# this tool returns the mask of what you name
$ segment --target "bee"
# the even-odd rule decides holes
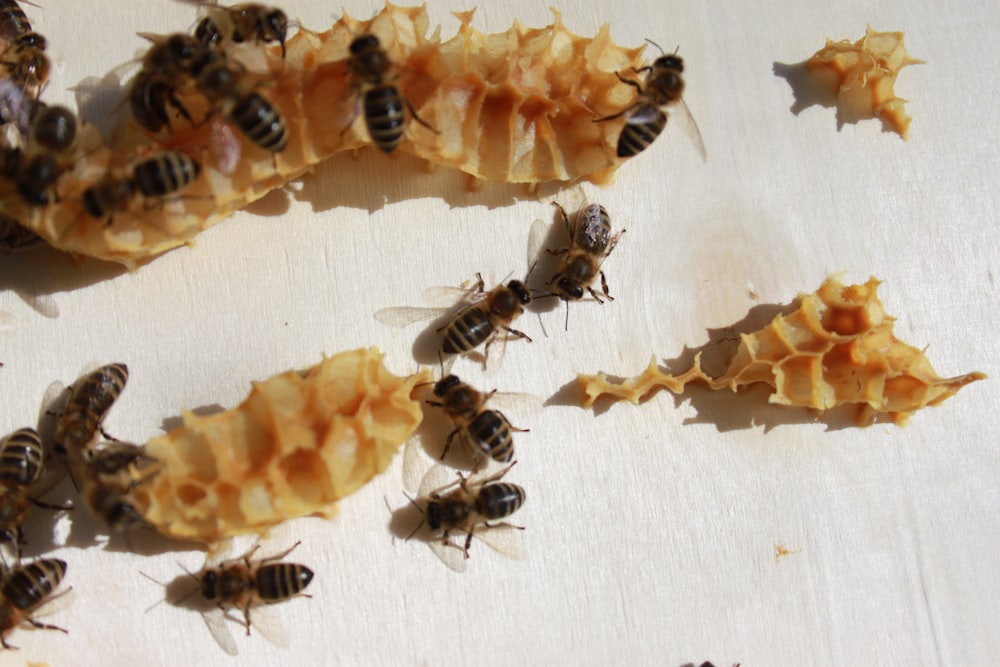
[[[71,457],[83,458],[85,452],[91,451],[94,440],[106,415],[123,390],[128,380],[128,367],[122,363],[113,363],[101,367],[78,380],[71,391],[65,408],[57,421],[54,437],[56,448]]]
[[[605,258],[612,252],[624,230],[612,236],[610,218],[604,207],[596,204],[589,205],[576,214],[575,224],[571,224],[570,219],[564,208],[556,203],[552,204],[558,208],[566,226],[570,239],[570,246],[556,251],[549,250],[550,254],[565,255],[557,272],[547,281],[546,285],[554,285],[555,292],[562,299],[566,301],[583,299],[585,289],[600,303],[604,303],[598,294],[591,286],[599,274],[603,293],[607,299],[614,300],[610,294],[604,272],[600,268]]]
[[[675,54],[665,54],[656,59],[652,65],[641,68],[632,68],[635,74],[647,73],[644,84],[628,79],[617,73],[618,78],[624,83],[635,88],[638,92],[638,100],[627,108],[615,114],[596,119],[594,122],[613,120],[624,115],[626,120],[617,144],[617,155],[621,158],[628,158],[636,155],[645,149],[662,133],[667,121],[667,116],[660,107],[680,101],[684,88],[683,72],[684,66],[682,58]]]
[[[109,177],[85,190],[83,194],[83,203],[85,211],[92,217],[100,219],[106,217],[110,220],[113,213],[126,210],[136,195],[140,194],[146,198],[162,198],[187,186],[200,175],[201,169],[197,162],[186,154],[176,151],[168,151],[138,163],[132,169],[130,177],[117,179]]]
[[[486,342],[486,351],[503,332],[531,341],[530,337],[518,330],[510,328],[511,322],[523,313],[524,308],[532,302],[532,296],[527,287],[520,280],[510,280],[506,286],[500,285],[487,292],[481,274],[477,273],[478,282],[476,291],[482,298],[464,308],[446,325],[438,331],[443,331],[442,352],[446,354],[459,354],[468,352]]]
[[[29,145],[55,153],[60,153],[70,148],[76,138],[77,124],[75,115],[66,107],[58,106],[49,106],[39,102],[32,111],[29,132]]]
[[[0,582],[0,642],[4,648],[11,649],[17,648],[7,643],[6,638],[9,631],[20,625],[27,623],[37,628],[55,630],[68,634],[67,630],[57,626],[40,623],[31,617],[31,613],[39,608],[53,593],[63,579],[67,570],[67,562],[57,559],[42,559],[6,572]]]
[[[58,199],[53,189],[62,171],[54,155],[46,153],[27,155],[17,148],[7,147],[0,147],[0,175],[13,182],[18,193],[27,204],[34,206],[44,206]]]
[[[288,139],[287,126],[278,112],[268,100],[252,90],[247,90],[244,72],[223,59],[211,63],[201,72],[197,81],[198,88],[208,100],[217,105],[224,116],[255,144],[266,151],[279,152],[286,147]]]
[[[519,558],[523,556],[521,544],[511,537],[524,528],[506,522],[494,523],[515,513],[524,503],[526,496],[524,489],[516,484],[499,481],[515,466],[515,461],[496,474],[485,478],[468,477],[456,472],[458,479],[438,488],[431,486],[438,481],[442,466],[436,466],[427,473],[418,494],[424,506],[410,500],[425,516],[410,535],[415,535],[425,523],[436,537],[430,544],[441,547],[434,552],[452,569],[460,570],[464,568],[464,560],[468,559],[473,535],[477,535],[509,557]],[[450,541],[450,535],[455,532],[465,532],[464,546],[458,547]],[[449,549],[460,549],[464,558],[457,562],[449,557]],[[491,538],[483,539],[493,531],[498,533]],[[505,542],[497,539],[501,535],[509,540]]]
[[[29,507],[33,504],[46,509],[61,510],[68,508],[39,501],[31,495],[31,491],[42,479],[44,472],[43,460],[44,454],[41,440],[37,432],[31,428],[22,428],[0,440],[0,541],[7,541],[16,545],[19,561],[23,542],[21,527]]]
[[[251,39],[264,43],[276,42],[280,43],[283,59],[287,53],[285,45],[288,27],[288,16],[280,9],[256,3],[243,3],[230,6],[223,6],[203,0],[184,0],[185,2],[209,8],[209,15],[200,20],[194,31],[194,37],[205,45],[217,46],[228,40],[237,43],[242,43]]]
[[[405,128],[405,106],[416,121],[433,132],[439,132],[418,116],[415,110],[393,83],[389,83],[391,64],[387,53],[375,35],[365,34],[353,40],[349,48],[350,54],[348,65],[355,79],[355,87],[363,90],[364,94],[357,97],[354,113],[342,133],[347,131],[353,124],[359,112],[359,105],[363,108],[366,127],[373,143],[382,151],[390,153],[398,147],[402,140]]]
[[[302,564],[279,562],[302,542],[297,542],[284,552],[254,561],[252,557],[260,547],[255,546],[241,557],[223,562],[216,566],[203,568],[199,573],[190,575],[198,581],[202,598],[224,610],[235,608],[242,611],[247,635],[251,635],[251,624],[250,609],[256,606],[277,603],[297,597],[312,597],[302,591],[312,582],[314,572]],[[230,652],[228,645],[220,641],[224,649]]]
[[[13,50],[13,59],[3,61],[3,65],[8,71],[11,78],[23,89],[32,91],[32,96],[36,97],[42,86],[47,80],[51,67],[50,61],[44,52],[47,46],[47,40],[40,34],[33,31],[30,23],[20,6],[12,0],[3,0],[0,4],[0,38],[9,43],[3,54]]]
[[[486,394],[478,391],[454,375],[448,375],[434,384],[433,394],[441,400],[427,400],[428,404],[442,409],[457,427],[448,436],[440,459],[444,459],[455,437],[461,437],[470,449],[476,462],[485,456],[500,462],[508,462],[512,460],[514,452],[513,431],[525,432],[529,430],[514,427],[501,412],[486,408],[485,404],[496,391]]]
[[[153,43],[143,59],[143,66],[130,85],[129,102],[133,117],[139,125],[152,133],[156,133],[169,126],[168,107],[173,107],[182,116],[190,122],[191,116],[176,95],[176,91],[187,79],[194,78],[206,65],[217,57],[214,52],[192,36],[182,33],[175,33],[167,36],[141,35]]]

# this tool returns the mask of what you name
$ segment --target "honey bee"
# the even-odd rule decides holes
[[[528,335],[509,326],[533,300],[533,293],[521,280],[511,280],[505,285],[501,284],[486,292],[482,274],[478,273],[475,288],[465,289],[444,287],[430,288],[436,292],[446,290],[449,295],[459,292],[458,304],[465,303],[438,331],[442,337],[440,351],[442,355],[464,354],[472,351],[485,343],[484,353],[485,361],[496,367],[502,359],[507,340],[511,336],[531,341]],[[375,319],[392,326],[406,326],[417,321],[442,316],[455,308],[396,307],[383,309],[375,312]],[[488,356],[491,346],[498,341],[502,344],[498,353],[493,357]]]
[[[40,34],[33,31],[30,22],[18,4],[12,0],[3,0],[0,4],[0,38],[9,43],[3,54],[13,50],[13,60],[4,60],[3,65],[8,71],[9,75],[22,89],[31,91],[32,96],[36,97],[42,86],[47,81],[51,66],[48,58],[44,52],[47,46],[47,40]]]
[[[44,206],[57,199],[54,188],[61,172],[60,166],[53,155],[46,153],[27,156],[17,148],[0,147],[0,175],[14,183],[17,193],[31,206]]]
[[[128,367],[122,363],[113,363],[101,367],[78,380],[71,391],[65,407],[57,422],[54,437],[56,448],[71,457],[78,456],[82,459],[85,452],[91,451],[96,436],[106,415],[123,390],[128,380]]]
[[[32,492],[42,479],[44,472],[43,460],[44,452],[41,440],[37,432],[31,428],[22,428],[0,440],[0,541],[7,541],[16,545],[19,561],[21,555],[22,535],[21,526],[29,508],[32,504],[45,509],[60,510],[69,508],[42,502],[32,496]]]
[[[189,155],[176,151],[168,151],[138,163],[132,169],[130,177],[117,179],[109,177],[85,190],[83,194],[83,203],[85,211],[91,216],[99,219],[107,217],[110,222],[113,213],[127,210],[131,201],[139,194],[146,198],[162,198],[187,186],[199,176],[201,171],[200,166]]]
[[[684,79],[682,75],[684,67],[683,59],[675,54],[665,54],[657,58],[652,65],[641,68],[632,68],[635,74],[647,73],[644,84],[628,79],[617,73],[619,80],[637,90],[638,98],[632,105],[615,114],[595,119],[594,123],[616,119],[624,115],[626,119],[617,144],[617,155],[621,158],[633,157],[644,150],[662,133],[667,121],[667,114],[660,108],[678,101],[683,106]],[[696,130],[699,151],[704,158],[704,147]]]
[[[244,72],[223,58],[212,63],[203,70],[197,80],[198,87],[208,100],[217,105],[223,115],[255,144],[266,151],[279,152],[286,147],[288,139],[287,126],[278,112],[268,100],[252,90],[248,90]]]
[[[70,148],[76,138],[77,124],[75,115],[66,107],[45,105],[39,102],[32,111],[29,132],[29,145],[37,147],[55,153],[60,153]]]
[[[169,126],[168,107],[172,107],[189,122],[192,118],[175,93],[186,79],[193,78],[210,62],[216,57],[214,52],[192,36],[182,33],[175,33],[167,36],[141,35],[154,43],[144,56],[142,68],[132,81],[129,92],[129,102],[133,117],[139,125],[152,133],[156,133]]]
[[[418,116],[415,110],[394,83],[389,82],[392,65],[386,52],[375,35],[366,34],[354,39],[349,47],[350,55],[348,65],[355,79],[354,87],[363,91],[363,95],[358,95],[355,102],[355,110],[342,133],[351,128],[359,113],[359,106],[363,109],[366,127],[373,143],[382,151],[390,153],[398,147],[402,140],[405,129],[405,107],[416,121],[433,132],[439,132]]]
[[[504,522],[495,523],[510,516],[522,506],[526,497],[524,489],[516,484],[499,481],[515,466],[516,461],[492,476],[482,478],[474,475],[468,478],[458,471],[456,481],[434,488],[445,470],[444,466],[434,466],[425,476],[418,494],[420,501],[413,503],[425,516],[410,535],[415,535],[425,523],[435,537],[430,543],[436,554],[451,568],[460,571],[464,569],[464,561],[468,559],[473,534],[505,555],[515,559],[523,557],[523,547],[520,542],[521,527]],[[456,532],[465,532],[464,544],[460,547],[451,542],[450,535]],[[453,556],[457,549],[464,557],[456,560]]]
[[[215,46],[228,41],[242,43],[251,39],[260,42],[268,43],[277,41],[281,45],[282,59],[287,54],[285,45],[288,27],[288,16],[280,9],[256,3],[242,3],[230,6],[223,6],[204,0],[182,0],[190,4],[194,4],[208,8],[209,14],[200,20],[194,31],[194,37],[204,44]]]
[[[17,567],[5,573],[0,581],[0,642],[5,649],[16,649],[6,642],[6,636],[13,629],[22,624],[29,624],[37,628],[54,630],[69,634],[64,628],[38,622],[30,615],[48,600],[64,578],[67,568],[67,562],[57,559],[41,559],[24,566]]]
[[[448,375],[434,384],[433,393],[440,401],[427,400],[428,404],[442,409],[454,423],[456,427],[448,436],[440,459],[444,459],[455,437],[460,437],[470,449],[474,458],[474,463],[478,463],[485,456],[500,462],[509,462],[513,458],[514,448],[512,432],[525,432],[529,430],[513,427],[501,412],[486,408],[485,405],[494,392],[487,394],[478,391],[454,375]]]
[[[552,204],[558,208],[566,226],[570,239],[570,246],[556,251],[549,250],[550,254],[565,255],[557,272],[545,284],[554,286],[555,292],[562,299],[566,301],[583,299],[585,289],[599,304],[604,302],[591,285],[600,274],[603,295],[612,301],[604,272],[600,268],[605,258],[612,252],[624,230],[612,235],[609,215],[602,205],[592,204],[577,212],[574,225],[563,207],[556,203]]]
[[[255,546],[241,557],[203,568],[199,573],[190,575],[198,582],[198,590],[204,600],[225,612],[233,608],[241,610],[247,637],[251,634],[251,608],[285,601],[297,597],[312,597],[302,591],[312,582],[314,572],[302,564],[279,562],[302,542],[296,542],[290,548],[276,555],[256,560],[251,559],[260,546]],[[214,622],[215,617],[206,615],[205,619],[213,636],[223,649],[234,655],[238,652],[227,630]]]

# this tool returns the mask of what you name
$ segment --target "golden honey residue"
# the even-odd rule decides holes
[[[902,32],[876,32],[869,25],[863,38],[853,43],[848,40],[834,42],[828,39],[825,47],[816,52],[806,63],[809,71],[820,76],[827,75],[837,88],[837,101],[839,109],[846,115],[853,118],[878,117],[905,139],[911,119],[904,111],[903,105],[906,100],[897,97],[894,91],[894,85],[899,72],[904,66],[925,62],[909,56],[904,45]]]
[[[428,371],[401,379],[388,372],[376,347],[339,353],[310,368],[282,373],[254,384],[251,393],[238,408],[207,416],[184,412],[183,425],[147,443],[147,453],[160,461],[160,469],[149,481],[136,483],[135,500],[147,521],[165,535],[211,543],[244,533],[258,532],[289,519],[314,514],[331,514],[335,501],[350,494],[386,468],[399,447],[413,433],[423,419],[420,402],[409,397],[415,384],[431,380]]]
[[[54,246],[68,252],[118,262],[130,267],[191,241],[198,232],[305,173],[337,153],[372,145],[362,118],[353,118],[359,93],[347,66],[351,41],[366,32],[376,35],[400,74],[393,82],[433,132],[410,118],[399,150],[487,181],[534,184],[548,181],[608,183],[621,161],[615,149],[625,118],[597,124],[592,120],[618,112],[635,102],[637,92],[619,80],[615,72],[642,67],[641,48],[628,49],[613,44],[607,24],[591,39],[568,32],[557,11],[553,25],[529,29],[516,22],[504,33],[484,34],[471,27],[473,12],[456,13],[462,24],[454,37],[442,42],[439,29],[428,36],[429,21],[425,7],[399,7],[389,4],[372,19],[361,21],[346,15],[321,34],[301,27],[287,42],[285,59],[276,45],[229,44],[227,54],[260,84],[256,91],[270,102],[287,125],[287,146],[276,155],[255,145],[211,108],[191,81],[177,88],[176,98],[197,122],[173,121],[171,131],[152,136],[128,116],[114,134],[112,146],[104,146],[92,128],[83,127],[75,149],[75,167],[58,181],[58,202],[45,206],[26,207],[11,184],[0,183],[0,214],[16,220]],[[137,160],[168,150],[183,151],[201,166],[201,176],[181,193],[153,206],[139,199],[111,220],[90,218],[83,209],[82,193],[107,173],[126,173]]]
[[[895,338],[893,331],[894,318],[887,314],[876,293],[879,281],[872,277],[863,285],[843,286],[836,277],[829,277],[814,294],[800,296],[797,310],[786,315],[777,315],[765,329],[749,334],[742,334],[738,350],[723,374],[712,378],[702,371],[700,351],[695,357],[691,369],[676,375],[659,370],[655,358],[641,375],[616,383],[602,374],[577,376],[585,395],[583,405],[590,408],[601,395],[638,402],[663,387],[679,395],[690,381],[702,381],[714,390],[727,388],[734,392],[749,384],[762,383],[771,387],[770,403],[825,411],[841,405],[856,405],[858,425],[869,425],[881,414],[902,425],[912,413],[929,405],[937,405],[970,383],[987,377],[978,371],[951,378],[940,378],[922,351]]]

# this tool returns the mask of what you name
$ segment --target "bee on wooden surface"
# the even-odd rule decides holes
[[[7,42],[8,46],[0,56],[4,58],[2,62],[12,80],[23,89],[30,92],[32,97],[37,97],[43,84],[47,81],[51,66],[49,59],[44,52],[47,46],[46,39],[40,34],[33,31],[30,22],[18,4],[12,0],[3,0],[0,4],[0,38]],[[6,59],[9,51],[14,51],[10,60]]]
[[[429,544],[446,565],[458,571],[464,570],[464,561],[469,558],[469,550],[474,535],[510,558],[518,559],[523,557],[523,546],[519,537],[523,527],[499,521],[510,516],[522,506],[526,497],[524,489],[516,484],[500,481],[514,466],[516,461],[490,477],[475,476],[468,477],[456,472],[458,479],[441,486],[436,486],[447,472],[445,466],[435,466],[427,473],[418,492],[419,500],[413,503],[425,516],[409,537],[415,535],[425,523],[436,537]],[[450,535],[458,532],[465,533],[464,545],[458,546],[451,542]],[[463,554],[459,560],[453,556],[457,553]]]
[[[197,162],[186,154],[176,151],[168,151],[138,163],[132,168],[130,177],[116,178],[109,177],[86,189],[83,194],[83,203],[85,211],[91,216],[99,219],[107,217],[110,225],[112,213],[126,211],[137,194],[149,199],[165,197],[176,192],[190,184],[200,175],[201,169]]]
[[[595,204],[586,207],[577,213],[572,224],[565,210],[557,203],[552,204],[558,208],[566,226],[570,240],[569,247],[547,252],[564,256],[558,271],[545,283],[554,286],[555,293],[562,299],[566,301],[583,299],[585,289],[598,303],[604,303],[592,286],[599,274],[604,297],[612,300],[604,273],[601,269],[602,263],[615,247],[623,230],[615,234],[611,234],[611,225],[609,215],[603,206]]]
[[[498,367],[503,357],[507,341],[510,336],[532,341],[528,335],[510,326],[533,300],[533,294],[521,280],[511,280],[506,285],[500,284],[487,292],[481,273],[476,273],[476,287],[469,289],[438,287],[425,291],[425,297],[435,296],[437,292],[447,292],[452,300],[458,292],[458,304],[464,304],[438,331],[441,335],[441,354],[448,355],[469,353],[485,343],[483,354],[485,361],[493,368]],[[397,307],[383,309],[375,312],[375,319],[391,326],[404,327],[415,322],[443,316],[452,308]],[[499,350],[492,358],[488,353],[495,342],[500,342]]]
[[[0,581],[0,642],[4,648],[11,649],[17,648],[7,643],[6,638],[11,630],[22,624],[29,624],[37,628],[55,630],[68,634],[68,631],[60,627],[41,623],[32,618],[32,614],[48,600],[63,579],[67,570],[67,562],[57,559],[42,559],[23,566],[17,567],[5,573]]]
[[[283,59],[286,54],[285,45],[289,23],[286,13],[278,8],[256,3],[244,3],[228,6],[224,6],[205,0],[183,0],[184,2],[207,8],[209,13],[197,23],[194,33],[195,38],[207,45],[217,46],[226,42],[241,43],[251,40],[268,43],[277,41],[280,45]]]
[[[5,541],[15,544],[19,562],[23,540],[21,526],[31,505],[53,510],[70,509],[58,505],[54,505],[38,501],[33,495],[44,474],[44,452],[41,440],[37,432],[31,428],[22,428],[0,440],[0,541]]]
[[[288,549],[276,555],[255,560],[251,559],[260,546],[255,546],[241,557],[224,561],[215,566],[207,566],[197,573],[189,575],[198,582],[197,590],[205,601],[216,606],[220,610],[238,609],[242,614],[247,636],[251,635],[251,608],[285,601],[297,597],[312,597],[302,591],[312,582],[314,572],[302,564],[279,562],[302,542],[297,542]],[[226,652],[235,655],[237,650],[231,636],[223,623],[228,616],[205,615],[205,619],[214,638]],[[277,640],[273,635],[268,639]],[[276,633],[276,628],[270,630]]]
[[[343,131],[347,131],[353,124],[359,113],[359,107],[363,110],[366,127],[373,143],[382,151],[390,153],[398,147],[404,135],[407,109],[417,122],[433,132],[439,132],[418,116],[414,108],[391,81],[397,77],[391,74],[392,64],[386,52],[375,35],[365,34],[353,40],[349,48],[350,54],[348,65],[354,78],[354,87],[364,92],[356,98],[354,112]]]
[[[675,54],[665,54],[657,58],[652,65],[641,68],[632,68],[635,74],[647,73],[643,84],[616,74],[622,82],[636,89],[639,98],[630,106],[615,114],[596,119],[594,123],[616,119],[624,115],[626,119],[617,144],[617,155],[621,158],[629,158],[643,151],[662,133],[668,117],[661,107],[678,102],[683,106],[682,94],[684,90],[683,59]],[[705,149],[695,128],[696,143],[703,158]]]
[[[211,103],[215,104],[224,117],[235,126],[255,144],[261,148],[275,153],[283,150],[287,146],[288,136],[286,124],[278,112],[268,100],[253,90],[254,86],[247,83],[247,75],[236,65],[221,59],[210,64],[202,71],[197,80],[198,88]]]
[[[70,456],[75,456],[92,450],[95,438],[108,411],[124,389],[128,379],[128,367],[122,363],[113,363],[101,367],[79,379],[70,392],[66,405],[57,422],[54,439],[57,448]]]
[[[454,375],[448,375],[434,384],[433,393],[439,400],[427,400],[428,404],[442,409],[453,422],[456,428],[448,435],[441,458],[445,457],[455,437],[459,437],[469,446],[476,463],[485,456],[500,462],[509,462],[514,455],[513,431],[525,432],[529,430],[513,427],[501,412],[486,408],[485,405],[494,392],[487,394],[478,391]]]
[[[130,85],[129,102],[133,117],[140,126],[154,134],[171,124],[168,112],[170,106],[189,122],[192,118],[177,96],[177,90],[187,81],[194,78],[207,64],[217,57],[214,51],[189,34],[176,33],[165,36],[144,34],[140,35],[154,43],[143,58],[142,67]]]

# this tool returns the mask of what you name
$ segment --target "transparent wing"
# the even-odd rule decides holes
[[[220,608],[216,607],[206,611],[202,612],[202,616],[211,635],[217,644],[228,654],[234,656],[238,655],[238,647],[229,626],[237,621],[231,618]]]
[[[374,318],[381,323],[399,328],[403,328],[419,322],[429,321],[444,316],[450,309],[446,307],[411,307],[404,306],[380,309],[374,313]]]
[[[402,470],[404,489],[412,493],[419,489],[427,468],[426,457],[421,453],[423,449],[420,436],[416,434],[407,440],[404,446]]]
[[[440,463],[436,463],[425,473],[422,479],[417,492],[418,498],[425,502],[435,492],[440,493],[448,490],[456,486],[459,481],[456,471],[452,468]]]
[[[544,399],[534,394],[513,392],[494,392],[487,400],[487,406],[491,409],[501,412],[509,419],[515,418],[519,419],[530,420],[542,411],[544,404]],[[517,426],[513,421],[512,425]]]
[[[251,633],[257,632],[270,643],[280,648],[287,648],[290,642],[288,633],[282,617],[282,607],[288,600],[279,603],[253,606],[250,610],[251,626]]]
[[[549,226],[543,219],[536,219],[532,224],[529,231],[529,240],[527,248],[527,258],[528,266],[533,268],[542,260],[541,256],[545,248],[545,242],[549,232]]]
[[[473,543],[477,539],[486,544],[505,557],[515,560],[523,560],[526,556],[526,552],[523,537],[523,528],[505,522],[498,524],[480,527],[475,530]]]
[[[707,153],[701,132],[689,108],[682,97],[678,103],[672,107],[671,112],[676,124],[680,126],[680,132],[684,134],[691,142],[694,147],[703,161],[707,161]]]
[[[465,571],[467,563],[464,550],[461,545],[454,543],[455,535],[445,543],[441,538],[434,536],[428,544],[434,555],[450,569],[460,573]],[[457,537],[464,540],[464,534]]]

